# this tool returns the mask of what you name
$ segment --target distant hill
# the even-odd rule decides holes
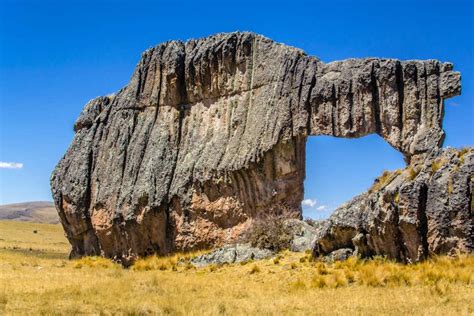
[[[32,202],[28,202],[4,205],[0,205],[0,220],[9,220],[30,222],[45,223],[49,223],[54,224],[59,223],[59,217],[53,203],[46,201],[36,201]]]

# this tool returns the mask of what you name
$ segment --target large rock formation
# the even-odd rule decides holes
[[[445,99],[460,93],[460,74],[452,71],[452,64],[435,61],[404,61],[374,58],[345,60],[326,64],[296,48],[285,46],[253,33],[228,33],[197,40],[166,42],[144,52],[128,85],[113,95],[94,99],[87,104],[74,126],[75,134],[73,142],[53,173],[51,181],[54,200],[68,238],[72,245],[72,256],[99,254],[124,260],[135,256],[218,245],[234,239],[248,222],[260,213],[284,209],[300,217],[303,192],[306,137],[310,135],[331,135],[339,137],[359,137],[375,132],[405,155],[407,162],[441,145],[444,135],[441,125]]]
[[[359,256],[382,255],[392,259],[408,262],[417,262],[432,254],[444,254],[469,253],[474,250],[474,226],[473,205],[474,169],[474,148],[459,151],[454,149],[441,149],[432,151],[424,160],[415,162],[403,170],[392,172],[386,172],[377,180],[369,191],[356,197],[336,210],[318,232],[313,249],[313,256],[326,255],[338,249],[352,248]]]

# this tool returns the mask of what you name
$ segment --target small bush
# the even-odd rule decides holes
[[[287,213],[284,213],[280,215],[271,214],[269,215],[265,215],[254,220],[250,227],[244,232],[241,238],[243,242],[249,243],[254,247],[271,250],[277,252],[289,248],[292,238],[291,229],[286,225],[285,221],[292,216]]]

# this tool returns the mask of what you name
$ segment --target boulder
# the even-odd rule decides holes
[[[346,260],[352,256],[353,256],[354,252],[354,250],[350,248],[342,248],[335,250],[330,253],[324,257],[324,261],[331,263],[338,261],[342,261]]]
[[[369,191],[353,199],[339,208],[323,223],[323,227],[317,234],[312,254],[317,257],[329,254],[338,249],[347,248],[353,249],[357,255],[364,257],[379,255],[405,262],[417,262],[433,254],[444,254],[471,253],[474,248],[473,199],[474,163],[474,148],[458,150],[450,148],[434,150],[423,160],[415,161],[406,168],[392,172],[386,172],[377,180]]]
[[[248,244],[235,244],[233,245],[227,245],[223,247],[217,249],[207,254],[202,255],[192,259],[190,263],[197,267],[201,267],[212,264],[218,264],[216,265],[239,263],[247,262],[253,260],[260,260],[268,258],[274,255],[272,251],[264,249],[255,248]]]
[[[304,252],[308,250],[312,250],[313,246],[314,240],[318,231],[322,225],[322,223],[316,222],[312,225],[311,225],[304,221],[295,219],[290,219],[285,222],[291,234],[290,251],[297,252]]]
[[[355,59],[325,63],[299,49],[281,44],[254,33],[234,32],[186,41],[170,41],[144,51],[128,84],[114,94],[96,98],[87,104],[74,125],[75,135],[69,148],[53,172],[51,179],[52,194],[60,219],[72,248],[71,257],[97,255],[128,260],[153,253],[163,254],[218,246],[235,240],[253,218],[285,208],[295,218],[300,218],[305,172],[305,142],[308,135],[329,135],[352,138],[376,133],[404,155],[407,161],[415,160],[441,145],[445,135],[441,125],[445,99],[460,93],[460,73],[453,71],[453,64],[430,60],[405,61],[375,58]]]

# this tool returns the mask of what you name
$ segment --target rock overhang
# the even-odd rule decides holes
[[[253,33],[220,33],[204,39],[166,42],[144,52],[128,85],[114,95],[95,99],[88,103],[75,124],[75,135],[72,145],[53,173],[52,186],[54,199],[75,255],[97,254],[122,257],[203,247],[232,240],[249,220],[260,213],[284,207],[299,213],[303,192],[306,137],[310,135],[332,135],[338,137],[359,137],[376,132],[409,160],[439,147],[444,137],[442,126],[444,99],[460,93],[460,74],[452,70],[452,64],[435,61],[404,61],[374,58],[345,60],[326,64],[298,49],[279,44]]]

